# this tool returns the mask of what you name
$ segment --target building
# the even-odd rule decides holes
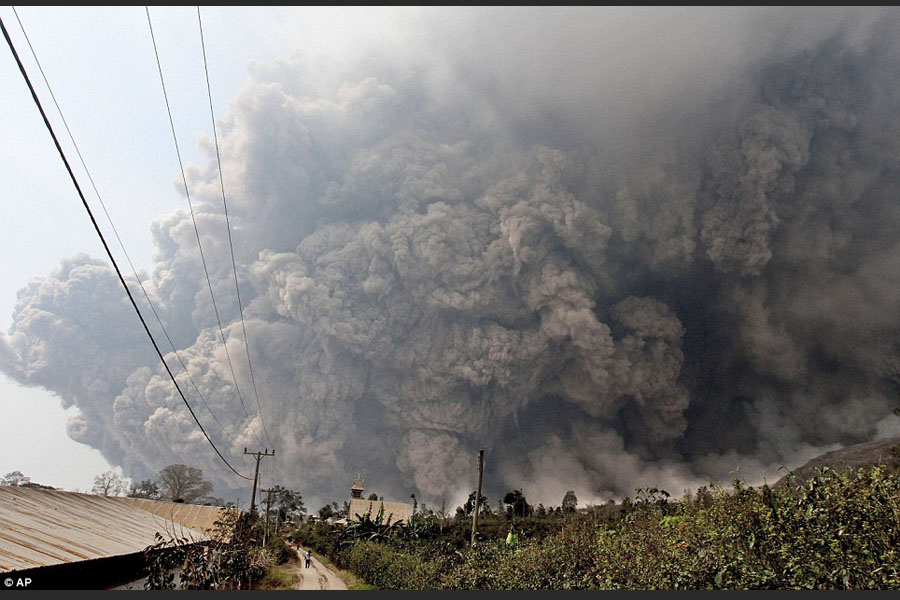
[[[373,521],[383,508],[383,523],[390,524],[402,522],[408,524],[412,513],[412,508],[410,504],[401,502],[388,502],[380,500],[368,500],[363,498],[364,480],[358,477],[351,488],[351,496],[347,519],[351,521],[362,519],[368,512]]]
[[[210,541],[213,525],[227,508],[103,496],[53,490],[0,486],[0,589],[23,587],[34,589],[104,589],[140,578],[145,570],[144,549],[158,542],[157,533],[168,539],[176,536],[197,543]]]

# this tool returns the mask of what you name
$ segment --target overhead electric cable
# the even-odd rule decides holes
[[[247,480],[251,479],[238,472],[227,460],[218,449],[205,430],[188,402],[168,365],[136,303],[126,282],[85,197],[42,105],[23,65],[1,17],[0,18],[0,28],[37,107],[41,115],[45,125],[53,140],[54,144],[97,234],[136,313],[159,358],[187,408],[206,439],[219,457],[235,474]]]
[[[221,191],[222,195],[224,212],[228,234],[228,239],[233,270],[235,287],[244,339],[249,371],[258,409],[260,420],[266,437],[270,444],[274,445],[265,425],[259,394],[254,374],[249,347],[249,341],[246,329],[236,267],[236,262],[223,178],[223,173],[212,99],[207,60],[200,7],[198,5],[197,10],[201,44],[212,125],[213,129],[217,163]]]
[[[160,327],[193,387],[214,420],[226,436],[230,436],[234,442],[234,436],[227,431],[207,402],[177,350],[137,272],[105,204],[65,117],[55,95],[22,22],[15,8],[11,7],[15,15],[20,28],[55,106],[66,131],[105,215],[113,231],[121,249],[144,296]]]
[[[252,418],[246,408],[237,380],[232,360],[230,356],[213,291],[207,265],[195,216],[178,143],[172,115],[165,84],[149,11],[149,7],[145,7],[149,27],[167,111],[185,192],[189,206],[194,230],[198,244],[203,270],[206,278],[217,323],[222,342],[229,365],[235,389],[248,421],[248,425],[259,443],[264,445],[253,427]]]

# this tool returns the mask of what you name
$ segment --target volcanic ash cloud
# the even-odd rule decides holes
[[[518,64],[488,86],[487,69],[465,62],[465,51],[439,73],[425,68],[439,53],[414,66],[376,61],[331,73],[328,85],[301,59],[254,67],[255,77],[232,102],[219,130],[246,327],[260,403],[253,392],[233,283],[215,161],[189,171],[223,329],[216,326],[188,213],[163,215],[152,227],[159,253],[149,272],[141,274],[192,378],[170,351],[166,358],[211,437],[246,472],[243,447],[276,446],[279,483],[320,501],[341,498],[359,471],[386,496],[463,500],[473,486],[473,456],[487,450],[489,494],[522,487],[530,501],[558,504],[567,488],[585,501],[632,494],[637,485],[669,486],[671,492],[727,477],[739,465],[752,478],[821,449],[900,431],[892,410],[900,377],[900,215],[897,202],[900,135],[896,12],[886,10],[879,26],[851,39],[833,27],[733,63],[720,85],[643,104],[641,116],[603,94],[603,74],[575,65],[584,96],[554,103],[547,90],[514,86]],[[46,387],[81,412],[68,429],[73,438],[96,447],[131,476],[143,477],[174,461],[201,466],[220,490],[242,486],[211,452],[149,348],[108,266],[81,255],[20,291],[12,329],[0,339],[0,367],[19,382]],[[622,120],[592,113],[604,98]],[[685,83],[698,75],[686,67]]]

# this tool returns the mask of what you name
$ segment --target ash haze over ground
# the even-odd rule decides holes
[[[900,382],[900,14],[895,8],[836,9],[688,8],[436,8],[412,12],[383,37],[336,58],[323,49],[251,68],[252,79],[231,101],[219,123],[219,139],[247,331],[265,427],[260,421],[244,354],[212,139],[202,141],[210,162],[189,166],[188,177],[213,286],[246,412],[235,390],[186,208],[160,217],[152,226],[158,255],[142,279],[191,374],[226,431],[203,408],[173,353],[168,357],[200,419],[225,454],[246,470],[243,447],[277,446],[281,484],[301,491],[310,504],[344,498],[357,472],[385,499],[461,502],[474,487],[477,450],[486,449],[485,491],[492,497],[521,487],[530,501],[558,505],[568,488],[584,503],[631,495],[638,486],[654,485],[674,492],[734,477],[779,479],[778,466],[794,466],[827,449],[900,434],[900,419],[892,415]],[[0,368],[16,381],[49,389],[80,411],[67,431],[135,479],[178,461],[202,467],[220,494],[244,486],[211,451],[156,360],[106,259],[79,254],[21,290],[10,330],[0,338]]]

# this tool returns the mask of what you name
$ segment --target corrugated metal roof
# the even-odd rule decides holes
[[[213,532],[216,523],[229,509],[221,507],[168,502],[137,498],[116,498],[116,500],[144,510],[164,519],[206,533]]]
[[[373,501],[356,498],[351,498],[348,514],[348,520],[356,520],[356,514],[363,515],[370,511],[370,518],[375,519],[381,507],[384,508],[383,518],[386,523],[409,522],[411,511],[411,505],[406,503],[396,502]]]
[[[166,515],[156,515],[115,498],[70,492],[0,486],[0,571],[20,570],[63,563],[139,552],[156,541],[155,535],[158,531],[169,539],[171,533],[197,541],[208,539],[204,533],[168,519]]]

